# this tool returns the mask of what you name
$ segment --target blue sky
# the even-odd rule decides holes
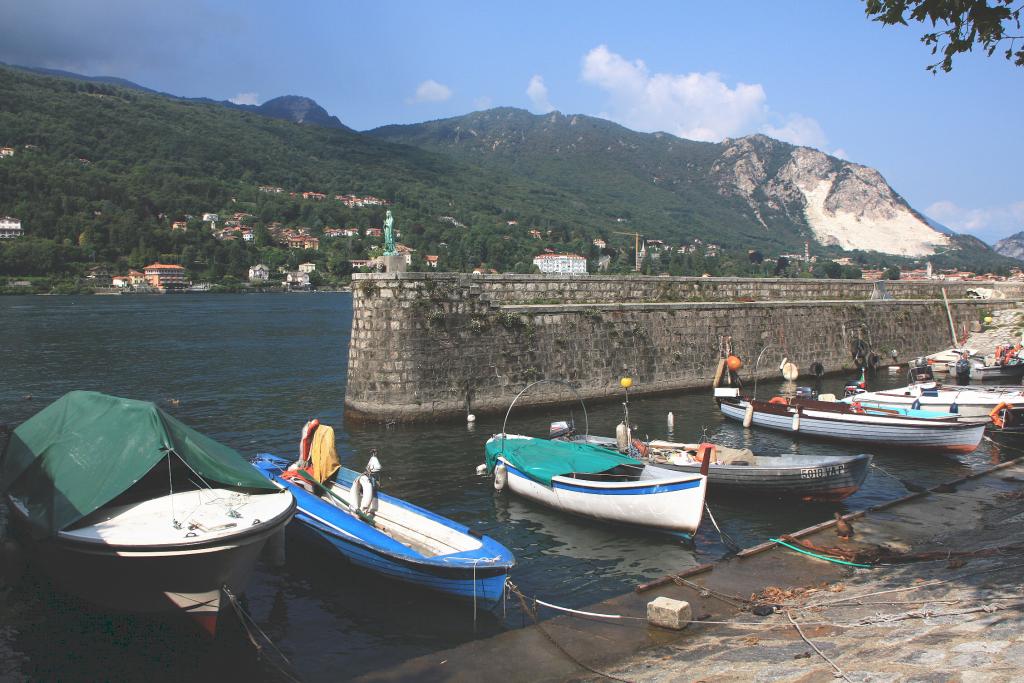
[[[1024,153],[1020,124],[1024,107],[1024,69],[977,53],[958,58],[951,74],[932,75],[924,69],[933,57],[919,41],[923,28],[885,27],[867,20],[857,0],[707,3],[685,2],[614,3],[610,2],[322,2],[86,0],[0,0],[0,24],[8,30],[0,46],[0,61],[127,78],[142,85],[180,95],[259,103],[284,93],[309,96],[356,130],[442,118],[499,105],[601,116],[640,131],[662,130],[686,137],[713,141],[761,132],[877,168],[911,205],[953,228],[991,242],[1024,228],[1024,192],[1017,171]]]

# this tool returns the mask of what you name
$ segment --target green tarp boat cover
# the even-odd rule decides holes
[[[502,456],[512,465],[539,483],[550,486],[552,477],[574,473],[597,473],[606,471],[620,465],[644,466],[643,462],[602,447],[581,443],[549,440],[530,437],[497,435],[487,442],[485,453],[489,472],[493,472],[498,456]]]
[[[65,395],[20,425],[10,436],[0,470],[0,491],[9,492],[27,506],[33,533],[38,537],[53,535],[116,498],[167,457],[166,449],[172,450],[208,482],[247,489],[276,490],[275,486],[236,451],[190,428],[149,402],[119,398],[95,392],[74,391]]]

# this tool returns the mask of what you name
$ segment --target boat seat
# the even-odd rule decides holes
[[[836,395],[831,393],[818,394],[818,400],[825,402],[836,402]]]

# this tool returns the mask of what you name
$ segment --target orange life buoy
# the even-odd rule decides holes
[[[694,458],[696,462],[704,462],[705,457],[710,457],[710,463],[718,463],[717,454],[717,448],[715,444],[709,443],[702,443],[698,445]]]
[[[771,398],[769,402],[771,404],[784,405],[788,405],[788,400],[784,397],[780,396],[776,396]]]
[[[998,404],[989,414],[990,418],[995,426],[1001,429],[1004,425],[1004,420],[1001,412],[1005,409],[1013,409],[1013,404],[1004,401]]]

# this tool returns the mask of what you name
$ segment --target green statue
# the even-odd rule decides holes
[[[394,220],[391,211],[387,209],[384,225],[384,256],[393,256],[398,254],[395,244],[393,229]]]

